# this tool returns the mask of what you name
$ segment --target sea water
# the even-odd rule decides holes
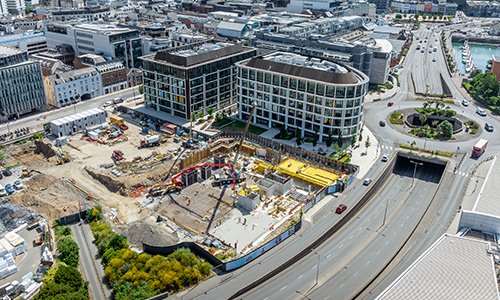
[[[500,47],[492,45],[486,45],[474,44],[469,42],[469,45],[473,60],[473,62],[476,68],[482,71],[486,71],[487,61],[492,59],[492,55],[500,56]],[[463,43],[452,43],[455,56],[455,60],[458,66],[461,73],[465,73],[465,64],[462,63],[462,49]]]

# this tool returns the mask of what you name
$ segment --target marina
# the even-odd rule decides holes
[[[475,69],[483,71],[488,70],[488,64],[491,68],[491,61],[492,55],[500,55],[500,48],[495,45],[483,45],[471,43],[466,40],[462,43],[453,43],[453,48],[455,55],[455,60],[459,69],[462,74],[469,74]]]

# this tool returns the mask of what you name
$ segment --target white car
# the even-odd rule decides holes
[[[111,101],[106,101],[103,105],[103,107],[107,107],[113,105],[113,102]]]
[[[0,187],[0,197],[6,196],[7,195],[7,191],[5,189],[1,184]]]
[[[464,106],[468,106],[469,105],[469,101],[465,99],[462,100],[462,105]]]
[[[383,162],[387,162],[389,158],[389,155],[387,154],[383,154],[381,160]]]
[[[24,187],[21,181],[17,180],[16,180],[13,185],[13,186],[16,190],[20,190],[24,188]]]
[[[363,184],[363,185],[367,186],[368,185],[372,182],[372,179],[370,178],[365,178]]]
[[[481,108],[477,108],[476,113],[481,116],[483,116],[483,117],[487,115],[485,111]]]

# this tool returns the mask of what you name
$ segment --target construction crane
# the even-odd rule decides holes
[[[248,118],[242,135],[238,144],[233,163],[233,166],[236,167],[238,158],[240,153],[243,142],[248,132],[251,121],[256,109],[257,105],[257,103],[255,102],[253,102],[249,117]]]

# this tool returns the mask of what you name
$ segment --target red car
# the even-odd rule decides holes
[[[338,214],[342,214],[347,208],[347,207],[345,204],[341,204],[337,207],[336,212]]]
[[[394,105],[394,102],[388,102],[388,104],[386,104],[390,107]]]

